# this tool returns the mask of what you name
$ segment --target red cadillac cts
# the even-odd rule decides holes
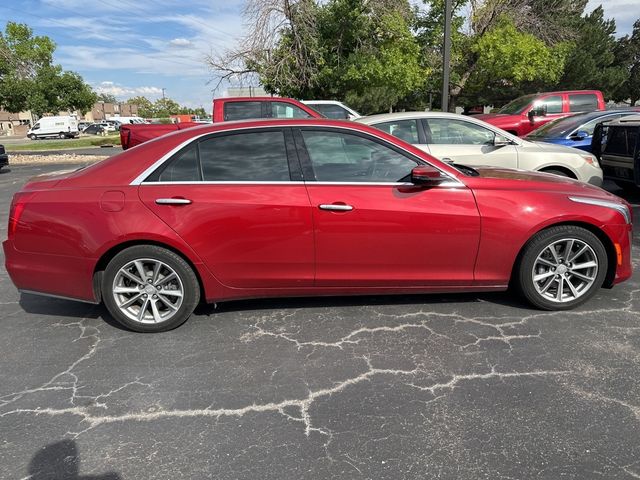
[[[536,307],[544,309],[570,309],[588,300],[601,286],[609,287],[630,277],[631,211],[626,201],[590,185],[548,174],[490,168],[472,168],[443,163],[399,139],[361,124],[315,119],[245,121],[202,126],[166,135],[81,170],[36,177],[13,197],[7,239],[3,244],[8,272],[19,290],[104,304],[114,318],[133,331],[154,332],[175,328],[187,319],[201,299],[211,302],[253,297],[506,290],[512,284]]]

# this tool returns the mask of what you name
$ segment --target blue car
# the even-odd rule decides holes
[[[597,111],[581,113],[549,122],[529,134],[525,137],[527,140],[559,144],[580,149],[591,153],[591,147],[592,137],[595,126],[599,123],[618,119],[624,116],[638,114],[639,110],[611,110],[607,111]]]

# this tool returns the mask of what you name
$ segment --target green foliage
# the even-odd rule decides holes
[[[475,41],[471,48],[471,52],[475,54],[478,59],[475,74],[484,80],[499,78],[506,83],[519,83],[527,81],[541,81],[549,83],[556,82],[563,73],[564,61],[568,48],[568,44],[560,44],[554,47],[549,47],[542,41],[533,35],[518,30],[511,19],[504,15],[495,27],[489,30]]]
[[[107,103],[117,103],[117,100],[115,96],[111,94],[103,93],[99,93],[97,96],[97,101],[99,101]]]
[[[144,118],[157,118],[168,119],[170,115],[183,114],[198,115],[206,118],[207,114],[203,108],[193,109],[181,106],[176,102],[169,98],[161,98],[153,102],[143,96],[128,98],[127,103],[138,105],[138,114]]]
[[[52,56],[56,46],[47,36],[33,36],[33,32],[27,25],[8,22],[4,34],[0,31],[0,103],[0,107],[10,112],[16,113],[28,109],[40,117],[45,113],[56,113],[62,110],[80,110],[84,115],[96,101],[96,95],[77,73],[63,71],[60,66],[52,64]]]
[[[150,100],[143,96],[138,96],[127,99],[127,103],[134,104],[138,106],[138,113],[141,117],[146,118],[154,118],[155,114],[153,104]]]
[[[292,17],[292,26],[284,30],[275,49],[264,57],[255,59],[250,67],[259,73],[261,82],[269,92],[300,98],[329,99],[345,100],[355,108],[367,114],[390,109],[402,98],[423,84],[426,73],[420,64],[420,48],[410,28],[413,17],[407,0],[374,1],[360,0],[330,0],[325,3],[306,2],[301,6],[308,9],[304,14],[304,19],[313,16],[315,20],[312,27],[306,23],[296,24],[296,16]],[[300,74],[302,67],[306,75]]]
[[[625,78],[614,94],[614,99],[618,101],[623,101],[630,100],[630,103],[633,107],[640,99],[640,19],[634,23],[632,34],[624,37],[620,40],[616,50],[616,58],[619,63],[625,72]]]
[[[624,67],[616,61],[615,53],[617,44],[614,34],[616,30],[615,21],[611,19],[605,19],[603,10],[600,5],[589,14],[581,18],[576,26],[576,34],[567,58],[563,74],[558,84],[558,89],[582,89],[599,88],[608,98],[624,81],[626,74]]]

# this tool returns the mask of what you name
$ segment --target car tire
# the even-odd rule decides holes
[[[61,131],[58,135],[58,138],[61,139],[65,139],[66,137],[66,135],[62,132]]]
[[[128,248],[118,253],[108,264],[104,272],[102,283],[102,297],[106,307],[113,318],[128,329],[138,332],[161,332],[173,329],[184,323],[190,316],[200,300],[200,285],[194,271],[184,259],[172,251],[153,245],[141,245]]]
[[[536,307],[545,310],[566,310],[571,309],[585,302],[595,294],[602,284],[608,268],[608,259],[606,251],[600,239],[593,233],[581,227],[568,225],[547,228],[531,238],[524,248],[514,278],[516,286],[526,300]]]
[[[622,189],[625,193],[629,194],[633,194],[640,193],[640,188],[633,183],[629,182],[620,181],[616,181],[614,180],[615,185]]]
[[[30,134],[29,137],[31,140],[36,140],[38,139],[37,135],[33,134]]]

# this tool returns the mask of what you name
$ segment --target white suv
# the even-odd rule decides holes
[[[439,159],[472,166],[483,165],[539,171],[570,177],[598,186],[602,185],[603,173],[595,156],[585,151],[554,144],[533,142],[518,137],[487,123],[472,117],[440,112],[404,112],[360,117],[357,121],[372,126],[414,145]]]
[[[308,105],[318,112],[325,116],[327,118],[341,120],[354,120],[362,116],[357,112],[341,102],[332,100],[303,100],[302,103]]]

